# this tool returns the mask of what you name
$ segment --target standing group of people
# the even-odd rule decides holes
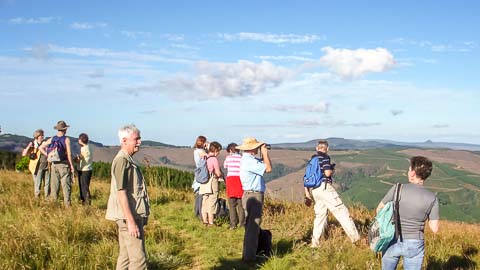
[[[242,256],[243,261],[250,262],[256,259],[266,189],[264,175],[272,171],[272,166],[267,145],[253,138],[246,138],[241,145],[229,144],[227,148],[228,154],[223,166],[227,171],[226,179],[219,165],[218,156],[223,147],[217,142],[208,143],[206,137],[200,135],[195,142],[194,159],[197,166],[204,160],[211,175],[206,183],[194,182],[193,186],[196,193],[196,211],[207,226],[214,226],[214,221],[219,193],[219,182],[225,181],[230,209],[230,228],[245,227]],[[111,172],[112,178],[105,219],[115,221],[118,228],[119,253],[116,269],[147,269],[144,227],[147,223],[150,212],[150,204],[145,181],[139,165],[133,160],[133,155],[138,152],[141,144],[140,130],[134,125],[128,125],[119,129],[118,134],[120,149],[112,163]],[[404,258],[404,269],[421,269],[424,255],[424,229],[426,221],[435,234],[439,228],[439,206],[437,196],[422,185],[432,172],[432,162],[424,157],[411,157],[408,173],[408,184],[403,185],[399,193],[400,223],[400,237],[394,239],[383,253],[382,262],[382,269],[396,269],[400,257]],[[72,160],[70,142],[66,134],[68,126],[64,121],[59,121],[55,127],[57,135],[45,141],[43,130],[34,131],[34,139],[22,153],[30,156],[31,162],[29,168],[33,175],[35,196],[39,198],[41,182],[45,180],[45,195],[57,200],[60,184],[62,185],[66,205],[70,205],[71,188],[74,159],[80,161],[80,187],[82,201],[89,202],[90,197],[88,187],[91,175],[91,150],[88,146],[88,136],[82,133],[79,137],[80,154]],[[315,156],[323,173],[323,180],[320,186],[313,188],[305,188],[305,202],[308,207],[314,202],[314,211],[315,215],[311,246],[315,248],[321,246],[320,240],[326,225],[328,210],[335,216],[352,242],[358,241],[360,237],[348,210],[331,184],[334,167],[328,154],[328,142],[323,140],[318,143]],[[377,212],[387,203],[395,199],[393,186],[377,206]],[[48,177],[50,173],[51,189],[48,189]]]
[[[33,132],[33,139],[22,152],[22,156],[29,156],[29,170],[33,176],[35,199],[40,197],[42,181],[44,185],[44,195],[46,200],[50,199],[54,201],[58,200],[59,192],[61,187],[63,191],[64,204],[68,207],[71,206],[71,199],[72,185],[74,182],[74,175],[76,170],[79,180],[80,198],[83,204],[90,204],[91,198],[89,187],[92,174],[92,151],[87,134],[81,133],[78,138],[78,143],[80,146],[80,153],[73,158],[70,138],[66,136],[69,125],[64,121],[58,121],[54,128],[58,132],[52,137],[46,140],[44,132],[41,128]]]
[[[196,195],[196,213],[201,212],[202,220],[207,226],[214,226],[214,220],[217,207],[219,192],[218,183],[225,181],[229,207],[230,219],[230,228],[234,229],[240,226],[245,228],[245,232],[242,257],[244,261],[255,261],[263,207],[265,188],[265,181],[263,175],[272,171],[271,163],[265,143],[257,141],[255,138],[246,138],[241,146],[231,142],[227,147],[228,154],[224,162],[223,166],[227,171],[226,181],[224,175],[219,165],[218,156],[223,147],[217,142],[208,143],[206,136],[198,136],[194,145],[194,160],[197,167],[202,166],[202,159],[206,160],[208,171],[210,175],[209,180],[205,183],[199,183],[195,178],[192,186]],[[239,154],[242,149],[243,155]],[[259,157],[256,156],[260,153]]]

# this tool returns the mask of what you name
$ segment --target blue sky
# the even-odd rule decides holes
[[[134,123],[142,130],[142,138],[180,145],[191,145],[198,134],[206,135],[209,139],[227,143],[251,136],[272,143],[305,141],[318,138],[337,137],[356,139],[387,139],[405,141],[440,141],[474,143],[480,144],[479,110],[480,96],[478,73],[480,69],[480,4],[476,1],[243,1],[232,3],[228,1],[30,1],[0,0],[0,123],[3,133],[30,135],[36,128],[43,128],[49,136],[54,134],[53,127],[58,120],[64,120],[70,125],[69,134],[73,136],[86,131],[93,140],[108,144],[117,144],[116,131],[123,124]]]

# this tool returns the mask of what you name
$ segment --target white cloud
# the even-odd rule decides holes
[[[296,120],[289,122],[293,125],[297,127],[326,127],[330,128],[343,127],[368,127],[379,126],[382,124],[379,122],[348,122],[344,120],[333,120],[325,121],[307,120],[303,119],[301,120]]]
[[[30,18],[19,17],[11,19],[9,21],[10,24],[48,24],[59,18],[53,17],[42,17]]]
[[[70,25],[70,28],[77,30],[87,30],[95,28],[104,28],[108,25],[105,23],[95,23],[81,22],[83,23],[77,22],[75,22]]]
[[[136,31],[132,31],[122,30],[124,31],[120,31],[120,32],[122,35],[132,39],[143,38],[149,38],[151,37],[151,33],[150,32]]]
[[[49,47],[46,45],[42,44],[38,44],[33,47],[29,48],[26,49],[34,59],[41,60],[47,60],[50,58],[49,51]]]
[[[185,36],[181,34],[165,34],[163,35],[162,36],[162,37],[170,41],[175,42],[183,42],[185,38]]]
[[[68,47],[64,47],[56,45],[48,44],[48,49],[50,53],[64,54],[69,55],[73,55],[83,57],[100,57],[116,59],[121,60],[131,60],[136,62],[140,61],[161,62],[176,63],[187,64],[192,62],[190,60],[180,59],[165,57],[159,54],[155,53],[142,53],[131,51],[127,52],[123,51],[113,51],[109,49],[101,48],[90,48]],[[26,50],[32,50],[27,48]]]
[[[147,86],[125,89],[126,92],[137,95],[141,92],[166,92],[178,98],[182,95],[186,95],[198,99],[215,99],[223,97],[234,97],[255,95],[264,92],[269,88],[277,87],[291,76],[292,72],[285,68],[274,65],[268,62],[254,63],[249,61],[241,60],[236,63],[223,63],[202,61],[195,64],[195,75],[191,76],[182,75],[178,75],[162,80],[159,86]]]
[[[434,52],[438,53],[451,52],[469,52],[478,47],[478,43],[474,41],[452,42],[443,44],[441,43],[435,43],[431,41],[420,41],[412,39],[404,38],[394,38],[388,42],[400,45],[413,46],[429,49]]]
[[[292,104],[286,105],[276,105],[272,107],[274,110],[279,111],[285,112],[294,111],[313,112],[314,113],[328,113],[330,105],[330,103],[321,101],[315,104],[310,104],[290,105]]]
[[[394,67],[395,63],[394,57],[386,48],[348,50],[350,49],[336,49],[329,47],[325,47],[321,49],[326,53],[320,60],[320,63],[338,75],[345,79],[355,79],[372,72],[384,72]]]
[[[233,34],[219,34],[220,37],[228,41],[233,41],[238,40],[243,41],[247,40],[264,42],[266,43],[283,44],[288,43],[292,44],[311,43],[315,42],[315,41],[324,39],[324,37],[317,35],[310,35],[288,34],[276,34],[264,33],[244,32]]]
[[[291,61],[310,62],[315,60],[313,59],[302,56],[299,56],[291,55],[289,56],[258,56],[259,59],[267,61]]]

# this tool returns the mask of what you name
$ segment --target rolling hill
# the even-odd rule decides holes
[[[426,181],[426,186],[436,192],[440,198],[442,218],[461,221],[480,222],[480,156],[478,152],[438,149],[409,148],[392,144],[383,144],[376,142],[366,142],[333,138],[330,141],[332,160],[337,163],[335,178],[335,185],[345,202],[350,205],[360,203],[371,209],[375,207],[386,192],[395,182],[407,182],[405,173],[408,168],[408,157],[415,155],[425,155],[434,161],[434,171],[431,177]],[[295,149],[312,149],[317,141],[315,140],[301,144],[275,144],[270,152],[273,165],[273,173],[266,175],[268,196],[278,199],[290,201],[301,201],[303,197],[303,189],[302,182],[305,165],[313,153],[311,150],[291,150]],[[194,166],[192,149],[156,142],[144,141],[140,152],[133,157],[141,164],[166,166],[184,170],[193,170]],[[19,152],[31,139],[24,136],[5,134],[0,136],[0,149]],[[119,146],[107,146],[93,142],[94,161],[111,162],[118,151]],[[225,158],[226,152],[222,151],[218,159],[222,165]],[[73,143],[73,152],[78,151],[78,145]],[[340,150],[348,146],[355,150]],[[76,138],[71,138],[72,142],[76,142]]]

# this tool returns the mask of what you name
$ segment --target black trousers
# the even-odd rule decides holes
[[[88,204],[88,206],[91,202],[91,197],[89,189],[89,187],[92,175],[92,171],[91,170],[89,171],[78,171],[79,181],[80,198],[83,204]]]

